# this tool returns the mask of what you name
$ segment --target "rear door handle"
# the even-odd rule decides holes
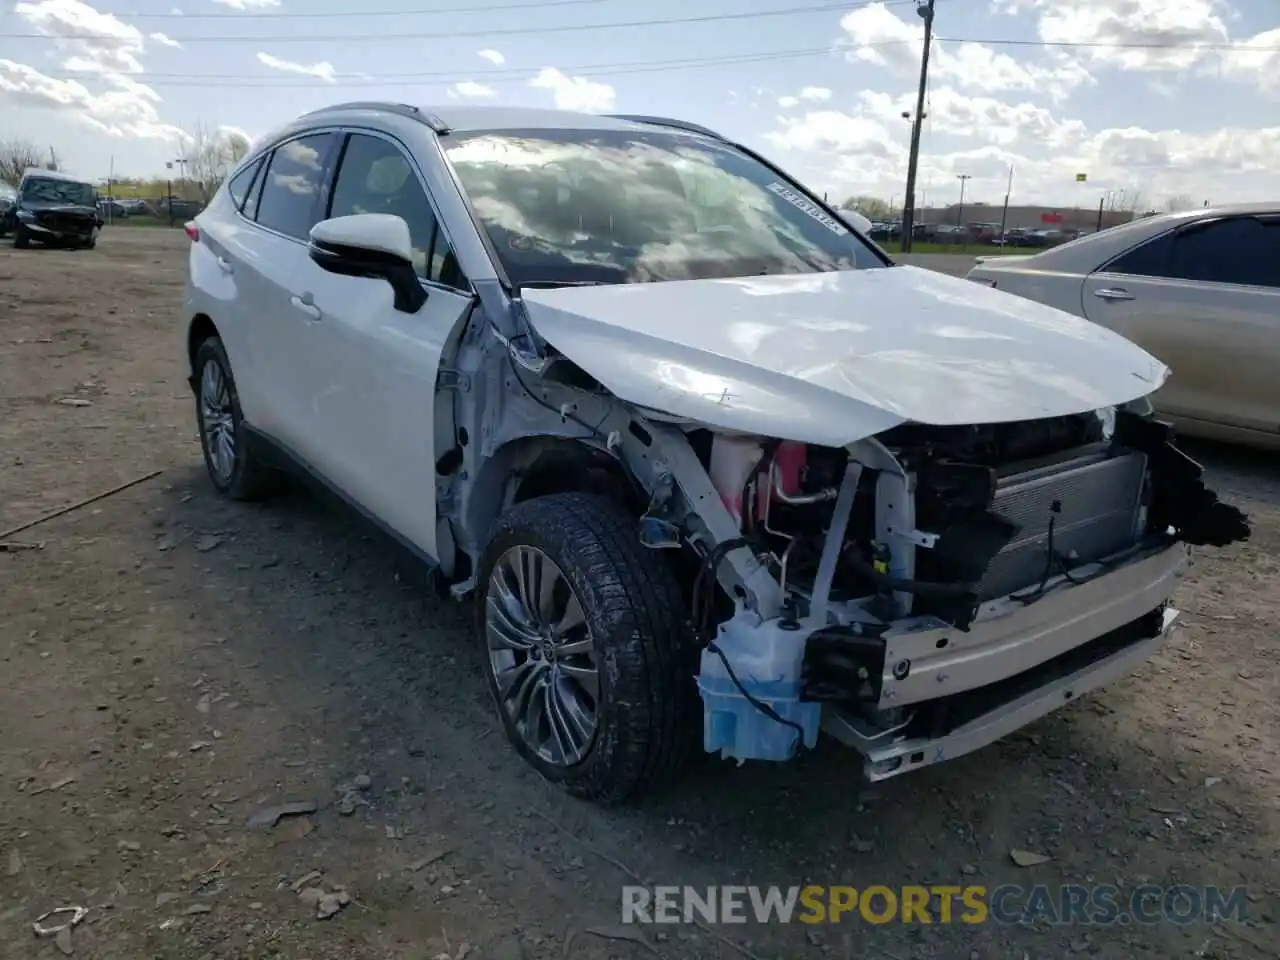
[[[315,304],[310,293],[305,293],[300,296],[292,296],[290,301],[293,306],[313,321],[317,321],[322,318],[322,314],[319,308]]]
[[[217,262],[219,269],[225,274],[231,274],[233,270],[232,264],[225,257],[218,257]]]
[[[1129,301],[1135,299],[1134,295],[1123,288],[1101,288],[1094,291],[1094,295],[1099,298],[1110,301]]]

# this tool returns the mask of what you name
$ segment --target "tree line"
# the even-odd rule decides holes
[[[90,176],[84,171],[75,171],[98,184],[101,192],[117,198],[159,199],[170,195],[181,199],[207,202],[230,171],[247,154],[250,144],[244,135],[210,127],[201,121],[185,134],[179,149],[182,159],[170,176],[126,177]],[[16,185],[25,170],[32,167],[51,170],[66,170],[53,145],[43,145],[29,138],[0,137],[0,182]]]

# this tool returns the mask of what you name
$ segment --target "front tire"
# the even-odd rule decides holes
[[[15,231],[13,245],[15,249],[28,249],[30,245],[30,239],[26,230],[20,224]]]
[[[262,464],[251,451],[230,362],[219,338],[210,337],[201,342],[196,352],[193,372],[196,389],[197,416],[201,446],[209,476],[218,492],[235,500],[248,501],[261,500],[277,492],[282,482],[281,475]]]
[[[697,655],[679,586],[660,555],[639,545],[635,520],[611,499],[567,492],[524,501],[503,516],[479,566],[476,595],[477,627],[485,643],[487,680],[509,742],[540,774],[575,796],[608,805],[634,799],[671,780],[687,760],[700,728],[695,676]]]

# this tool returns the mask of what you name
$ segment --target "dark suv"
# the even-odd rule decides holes
[[[93,248],[104,222],[97,209],[96,189],[91,183],[54,171],[27,169],[19,183],[16,199],[11,209],[5,214],[6,228],[14,231],[14,247],[27,248],[33,240],[46,245],[54,245]]]

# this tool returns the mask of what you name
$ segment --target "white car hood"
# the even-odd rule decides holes
[[[1055,309],[962,279],[908,266],[824,273],[525,290],[523,296],[534,329],[560,352],[624,401],[719,428],[839,447],[908,421],[940,426],[1053,417],[1122,404],[1156,390],[1168,375],[1168,369],[1145,351],[1111,331]]]

